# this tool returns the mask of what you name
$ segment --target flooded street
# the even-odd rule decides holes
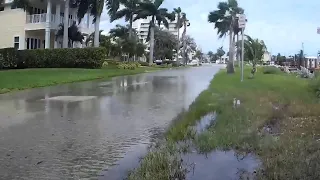
[[[118,179],[137,162],[137,158],[144,154],[147,146],[162,134],[173,118],[190,105],[200,92],[207,88],[214,74],[219,70],[219,66],[202,67],[163,71],[132,76],[116,77],[109,81],[101,80],[28,90],[9,94],[0,95],[0,179],[58,179]]]

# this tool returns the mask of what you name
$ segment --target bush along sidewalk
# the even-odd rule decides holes
[[[241,83],[239,79],[240,74],[228,75],[223,71],[216,75],[207,90],[203,91],[189,108],[189,110],[182,115],[179,120],[173,123],[165,135],[166,142],[162,144],[164,147],[152,151],[141,161],[141,165],[129,175],[129,179],[133,180],[138,179],[148,179],[147,176],[158,177],[162,177],[159,179],[170,179],[170,173],[180,172],[181,168],[172,168],[177,171],[166,172],[164,162],[167,166],[171,165],[176,159],[179,159],[179,153],[183,147],[179,147],[180,142],[192,142],[192,144],[200,153],[207,153],[217,149],[221,149],[225,150],[232,149],[245,153],[253,153],[259,156],[262,163],[261,168],[257,173],[258,179],[273,179],[277,180],[290,179],[320,179],[320,105],[317,97],[316,82],[310,82],[310,80],[298,78],[293,75],[288,75],[284,73],[270,73],[264,74],[265,71],[259,70],[254,79],[246,79]],[[203,116],[213,111],[217,111],[218,115],[214,126],[210,127],[204,132],[200,134],[195,134],[192,129],[196,122]],[[172,152],[172,142],[176,146],[174,159],[171,153],[169,157],[164,153],[160,156],[159,152]],[[234,98],[242,102],[237,106],[233,106]],[[246,70],[245,72],[248,76],[251,70]]]
[[[36,68],[101,68],[104,61],[105,55],[105,48],[77,48],[55,49],[46,49],[24,50],[16,50],[13,48],[6,48],[4,49],[0,49],[0,69],[13,69]]]

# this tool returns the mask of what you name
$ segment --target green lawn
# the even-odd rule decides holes
[[[215,76],[207,90],[203,91],[182,117],[171,126],[166,134],[166,143],[164,148],[150,152],[147,159],[144,159],[141,164],[129,177],[129,179],[147,179],[144,174],[148,174],[154,177],[159,177],[167,171],[158,167],[156,164],[166,162],[170,164],[176,161],[178,157],[173,158],[172,153],[169,158],[162,152],[172,152],[172,142],[176,142],[184,140],[192,140],[194,145],[200,152],[204,153],[209,152],[215,149],[234,149],[240,152],[245,153],[253,152],[262,160],[262,168],[257,174],[259,179],[272,179],[276,180],[293,179],[320,179],[320,104],[314,92],[310,89],[309,80],[282,73],[278,74],[263,74],[260,68],[254,79],[248,79],[250,72],[247,68],[245,81],[241,83],[239,71],[235,74],[229,76],[224,70]],[[216,124],[200,135],[195,135],[190,128],[199,120],[201,116],[214,111],[218,113]],[[240,107],[234,109],[233,104],[233,98],[240,99],[241,103]],[[265,127],[269,127],[268,132]],[[151,170],[156,168],[156,172]]]
[[[4,93],[9,92],[15,90],[19,90],[33,88],[38,87],[49,86],[58,84],[67,83],[97,79],[114,77],[115,76],[128,75],[146,72],[158,70],[161,68],[151,67],[144,67],[138,68],[134,70],[130,70],[118,69],[114,67],[108,67],[110,68],[98,69],[63,69],[65,68],[49,69],[44,68],[42,69],[32,69],[12,70],[0,71],[0,93]]]

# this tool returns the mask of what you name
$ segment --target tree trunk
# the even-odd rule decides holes
[[[236,51],[237,49],[236,56],[237,54],[238,67],[242,66],[241,65],[240,62],[241,64],[240,55],[240,51],[239,53],[240,47],[238,43],[237,47]],[[237,44],[239,41],[239,34],[237,34]]]
[[[227,73],[234,73],[234,64],[233,66],[234,60],[233,61],[234,51],[233,36],[233,28],[234,27],[230,26],[230,30],[229,31],[230,35],[229,40],[229,60],[227,64]]]
[[[100,41],[99,43],[100,29],[99,30],[100,19],[101,15],[97,15],[96,18],[95,26],[94,39],[94,47],[99,47]]]
[[[131,40],[132,36],[132,32],[133,20],[133,16],[131,15],[130,19],[129,32],[129,40]]]
[[[154,27],[155,26],[151,25],[150,32],[150,45],[149,60],[149,65],[151,66],[153,62],[154,47]]]
[[[178,27],[177,26],[178,30],[178,38],[177,36],[178,40],[176,52],[177,53],[176,57],[176,61],[179,65],[179,56],[180,42],[180,28]]]
[[[68,43],[69,45],[68,39],[68,35],[69,19],[69,0],[66,0],[65,3],[64,18],[64,27],[63,42],[63,48],[68,48]]]
[[[186,50],[186,28],[187,26],[185,21],[184,24],[184,30],[182,35],[183,45],[183,53],[182,51],[183,55],[184,65],[187,65]]]

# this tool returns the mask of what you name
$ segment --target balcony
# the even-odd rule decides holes
[[[47,14],[45,13],[41,14],[26,15],[26,30],[32,30],[45,29]],[[56,18],[56,14],[51,14],[50,25],[51,29],[57,29],[58,25],[64,22],[64,18],[63,16],[59,16],[59,18]],[[93,28],[92,24],[89,24],[88,26],[87,22],[83,21],[79,24],[77,24],[81,32],[88,34],[92,32],[93,32]],[[77,22],[77,19],[74,18],[72,19],[69,18],[68,26],[70,27],[73,23],[73,22]]]

